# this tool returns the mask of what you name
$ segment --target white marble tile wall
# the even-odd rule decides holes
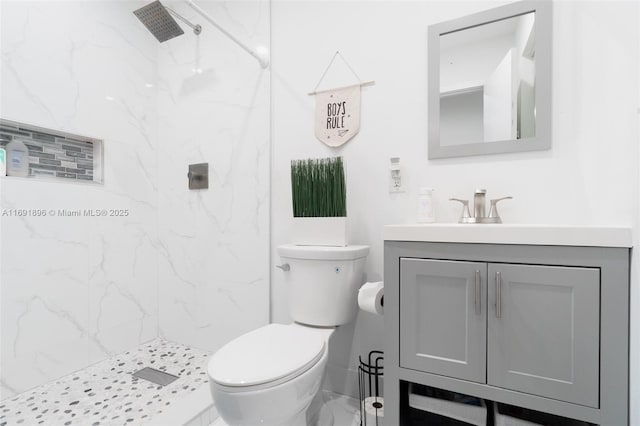
[[[239,334],[269,322],[269,75],[255,60],[180,3],[172,7],[204,26],[201,38],[188,33],[160,46],[131,13],[143,3],[114,1],[62,2],[3,1],[0,5],[1,48],[0,113],[2,118],[104,139],[104,187],[6,178],[0,181],[0,208],[68,209],[128,209],[127,217],[0,217],[0,381],[0,400],[64,375],[156,337],[160,332],[165,338],[213,351]],[[252,47],[269,47],[269,1],[200,3],[221,24]],[[186,189],[187,163],[210,162],[210,190],[194,192]]]
[[[160,334],[167,339],[213,351],[240,334],[267,323],[269,319],[269,241],[270,95],[269,70],[263,70],[255,60],[181,2],[168,3],[175,10],[204,27],[199,38],[190,33],[161,45],[159,52],[158,120],[159,148],[158,163],[160,171],[158,192],[159,214],[159,280]],[[269,48],[269,0],[242,2],[198,2],[221,25],[252,48]],[[209,190],[188,191],[186,178],[188,163],[209,162]]]
[[[1,75],[0,115],[7,119],[105,139],[105,185],[97,186],[6,178],[0,181],[0,203],[2,209],[124,209],[130,211],[127,217],[62,217],[49,214],[45,217],[0,217],[0,328],[0,400],[56,378],[156,337],[158,319],[157,264],[157,235],[156,54],[157,44],[131,14],[138,2],[62,2],[3,1],[0,5]]]

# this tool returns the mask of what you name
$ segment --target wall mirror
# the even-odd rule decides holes
[[[544,1],[522,1],[430,26],[428,38],[429,159],[549,149],[551,145],[551,4]]]

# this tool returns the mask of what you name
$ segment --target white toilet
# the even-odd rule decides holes
[[[363,283],[363,269],[369,246],[330,247],[285,245],[278,247],[286,277],[290,315],[295,322],[289,325],[271,324],[240,336],[223,347],[212,356],[208,366],[210,386],[216,407],[222,419],[230,426],[304,426],[316,424],[321,406],[320,393],[327,363],[329,339],[337,326],[351,322],[357,311],[357,291]],[[323,426],[328,422],[323,418]]]

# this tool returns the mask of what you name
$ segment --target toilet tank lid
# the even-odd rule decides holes
[[[304,372],[317,363],[325,350],[325,340],[320,334],[311,332],[304,327],[276,324],[269,324],[238,337],[224,346],[213,355],[209,361],[208,370],[209,375],[212,380],[224,386],[241,387],[253,386],[268,383],[288,377],[292,378]]]
[[[331,246],[303,246],[289,244],[278,246],[278,254],[282,257],[297,259],[322,260],[353,260],[366,257],[369,252],[369,246],[363,245],[354,245],[341,247]]]

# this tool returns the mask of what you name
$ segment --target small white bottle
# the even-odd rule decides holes
[[[8,176],[28,177],[29,173],[29,155],[27,146],[21,141],[15,139],[6,146],[7,165],[6,167]]]
[[[417,223],[432,223],[436,221],[435,214],[435,210],[433,196],[433,189],[426,187],[422,187],[419,191],[417,206]]]
[[[4,148],[0,148],[0,177],[2,177],[6,176],[6,151]]]

